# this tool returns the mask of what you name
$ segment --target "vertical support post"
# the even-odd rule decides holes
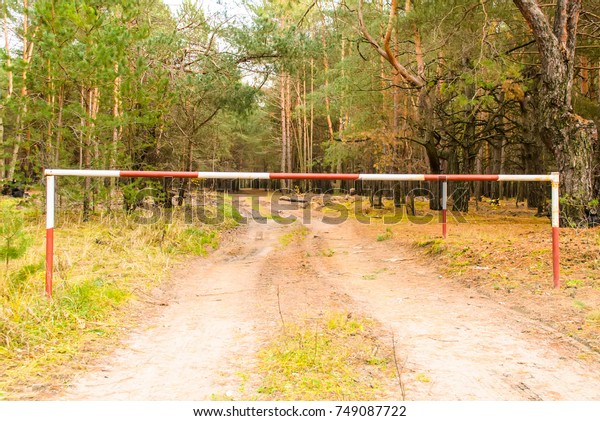
[[[552,180],[552,193],[551,197],[552,213],[552,243],[553,275],[553,281],[555,289],[560,287],[560,255],[559,244],[560,222],[559,191],[560,177],[558,172],[554,172],[551,174]]]
[[[447,180],[446,176],[440,176],[440,179],[442,182],[442,228],[443,238],[446,239],[447,237],[447,184]]]
[[[46,296],[50,299],[52,295],[53,266],[54,232],[55,193],[55,176],[47,176],[46,179],[46,279],[45,288]]]

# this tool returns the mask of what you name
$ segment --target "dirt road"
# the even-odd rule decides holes
[[[174,280],[162,299],[166,304],[143,327],[126,339],[121,347],[78,378],[56,399],[75,400],[202,400],[225,395],[235,399],[248,399],[253,391],[239,389],[240,373],[254,366],[256,352],[280,326],[282,320],[312,317],[335,309],[363,314],[379,321],[381,341],[389,343],[394,336],[398,352],[405,362],[406,399],[412,400],[600,400],[600,366],[578,357],[590,350],[551,329],[507,308],[503,305],[450,281],[420,262],[408,251],[400,249],[393,241],[376,241],[381,226],[363,225],[352,220],[336,225],[322,223],[320,214],[314,213],[301,234],[294,234],[301,224],[283,225],[272,220],[254,221],[240,230],[235,238],[209,257],[197,259],[174,275]],[[390,389],[381,399],[399,399],[398,391]]]

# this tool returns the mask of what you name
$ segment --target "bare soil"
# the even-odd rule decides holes
[[[257,352],[286,322],[308,320],[333,311],[357,314],[376,320],[378,340],[391,346],[393,340],[404,367],[402,376],[407,400],[600,400],[600,369],[596,352],[551,327],[444,276],[409,250],[389,241],[376,241],[382,227],[362,224],[352,219],[336,225],[323,223],[322,214],[312,211],[308,232],[293,234],[301,224],[284,225],[273,220],[252,220],[210,257],[196,259],[174,274],[173,280],[154,296],[152,308],[147,309],[146,322],[124,339],[122,345],[79,374],[70,385],[51,399],[74,400],[202,400],[219,398],[250,399],[256,396],[253,380],[244,380],[243,373],[256,373]],[[389,388],[381,392],[380,399],[400,400],[399,387],[390,382]],[[303,210],[286,212],[300,216]]]

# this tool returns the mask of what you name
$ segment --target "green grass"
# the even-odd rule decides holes
[[[309,230],[306,226],[296,226],[286,233],[279,237],[279,243],[284,247],[286,247],[295,241],[301,241],[305,239],[308,234]]]
[[[600,309],[596,309],[596,310],[589,312],[586,317],[586,320],[591,323],[600,323]]]
[[[585,285],[585,283],[583,280],[577,279],[573,279],[571,280],[567,280],[565,283],[565,287],[570,288],[576,288],[581,287]]]
[[[379,242],[388,240],[392,238],[393,237],[393,233],[390,227],[386,227],[386,229],[384,233],[383,234],[379,234],[376,239],[379,241]]]
[[[580,300],[575,299],[573,302],[574,307],[581,310],[588,310],[590,307],[584,302]]]
[[[170,247],[171,247],[170,251],[185,254],[190,254],[200,256],[205,256],[209,251],[217,249],[219,245],[218,232],[213,229],[207,228],[188,227],[184,229],[179,236],[177,244],[171,244]]]
[[[58,212],[55,233],[55,257],[53,298],[49,301],[44,294],[45,253],[44,220],[38,204],[19,203],[18,212],[24,223],[23,228],[26,235],[32,239],[32,243],[21,257],[10,261],[8,266],[0,264],[0,381],[0,399],[32,399],[47,386],[62,385],[71,367],[79,366],[82,360],[102,351],[113,342],[124,329],[136,323],[135,309],[138,297],[146,295],[151,288],[169,278],[173,265],[189,255],[203,255],[219,246],[220,231],[237,225],[235,212],[225,206],[226,215],[222,225],[186,224],[184,210],[174,209],[172,224],[162,221],[149,225],[135,223],[135,215],[128,216],[119,211],[93,214],[88,222],[82,222],[80,213]],[[36,391],[31,389],[31,384],[36,384]],[[1,202],[13,201],[2,197]]]
[[[447,245],[444,240],[440,239],[428,239],[415,242],[416,246],[425,250],[427,254],[434,256],[443,254],[447,249]]]
[[[364,400],[375,399],[383,384],[394,377],[392,357],[381,350],[386,348],[376,341],[372,332],[375,322],[362,318],[355,318],[345,313],[336,313],[327,315],[313,323],[304,325],[296,324],[286,324],[285,332],[276,337],[259,352],[259,373],[263,376],[257,391],[257,399],[274,400]]]

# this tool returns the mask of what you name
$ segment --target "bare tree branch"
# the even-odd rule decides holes
[[[394,55],[389,44],[391,37],[391,31],[393,28],[393,22],[397,14],[397,0],[392,0],[392,9],[390,12],[390,17],[387,30],[385,35],[383,47],[377,42],[369,32],[364,21],[363,8],[363,4],[364,0],[359,0],[358,11],[359,26],[362,33],[370,44],[375,48],[378,53],[390,63],[407,82],[418,88],[421,88],[425,86],[425,81],[420,77],[412,73],[398,62],[397,58]]]

